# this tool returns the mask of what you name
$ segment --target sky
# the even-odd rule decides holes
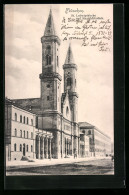
[[[43,36],[45,27],[49,13],[51,7],[53,15],[56,31],[61,40],[60,53],[60,73],[63,77],[62,65],[64,64],[68,47],[71,41],[71,44],[74,60],[78,67],[77,76],[77,91],[79,95],[78,102],[78,121],[81,122],[85,121],[94,125],[99,129],[111,137],[112,141],[114,132],[113,123],[113,39],[110,40],[110,52],[99,52],[96,47],[82,47],[79,40],[69,41],[70,40],[64,41],[61,33],[61,22],[64,15],[66,16],[65,12],[66,8],[84,10],[84,13],[89,14],[95,14],[106,19],[110,19],[111,23],[111,28],[113,29],[113,4],[81,4],[75,5],[67,4],[61,5],[35,4],[33,5],[29,4],[27,5],[9,4],[5,6],[5,95],[9,98],[15,99],[40,97],[40,84],[39,75],[42,71],[42,52],[41,37]],[[63,91],[63,80],[62,82],[62,93]]]

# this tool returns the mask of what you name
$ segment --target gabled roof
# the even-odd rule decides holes
[[[49,14],[45,29],[44,34],[44,36],[51,36],[52,35],[57,36],[54,25],[54,22],[52,14],[52,11],[51,8]]]
[[[69,44],[69,46],[66,57],[65,62],[65,64],[75,64],[74,61],[73,55],[71,47],[71,44]]]
[[[83,122],[79,122],[78,125],[79,123],[79,127],[84,128],[94,128],[96,126],[89,124],[91,123]]]
[[[80,122],[78,123],[81,130],[82,129],[93,129],[99,132],[108,138],[111,139],[109,136],[102,131],[100,130],[95,126],[90,124],[91,123],[84,122]]]

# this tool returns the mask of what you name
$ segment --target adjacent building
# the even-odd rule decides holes
[[[82,132],[83,136],[86,135],[86,137],[89,137],[89,148],[90,156],[105,156],[111,154],[111,138],[101,131],[96,127],[86,122],[79,122],[80,132]]]

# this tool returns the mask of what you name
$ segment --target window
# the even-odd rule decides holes
[[[38,128],[38,116],[36,116],[36,128]]]
[[[22,124],[22,115],[20,115],[20,121]]]
[[[31,144],[31,152],[33,152],[33,146]]]
[[[49,44],[46,49],[47,54],[51,54],[51,46]]]
[[[58,55],[57,57],[57,67],[58,65]]]
[[[47,65],[51,65],[51,56],[47,54],[46,57],[46,63]]]
[[[22,145],[20,143],[20,152],[22,152]]]
[[[31,125],[33,125],[33,119],[31,119]]]
[[[49,96],[47,96],[47,100],[49,100]]]
[[[27,153],[29,149],[29,148],[27,144]]]
[[[14,132],[15,136],[17,136],[17,130],[16,128]]]
[[[48,83],[47,88],[50,88],[50,85]]]
[[[91,131],[89,129],[88,134],[89,135],[91,135]]]
[[[25,137],[25,129],[24,131],[24,139]]]
[[[28,137],[28,130],[27,132],[27,139]]]
[[[31,131],[31,139],[33,139],[33,133]]]
[[[67,86],[71,86],[71,78],[67,78]]]
[[[25,117],[24,115],[23,122],[25,125]]]
[[[22,137],[22,130],[20,130],[20,137]]]
[[[16,142],[14,145],[14,151],[18,150],[17,149],[16,146]]]
[[[15,121],[17,121],[17,114],[15,112]]]
[[[27,125],[29,122],[29,120],[27,116]]]
[[[69,113],[69,109],[67,105],[66,111],[66,115],[67,117]]]

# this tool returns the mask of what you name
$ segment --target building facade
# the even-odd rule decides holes
[[[85,137],[89,137],[89,150],[90,156],[103,156],[110,155],[111,153],[111,138],[105,134],[96,127],[86,122],[79,122],[80,132],[81,132],[85,135],[87,136]]]
[[[42,51],[42,72],[39,76],[41,89],[41,94],[40,98],[18,99],[6,100],[5,113],[5,126],[6,148],[6,154],[8,160],[18,160],[22,158],[22,156],[27,156],[31,158],[43,159],[46,158],[56,158],[73,157],[75,153],[77,157],[86,157],[92,155],[95,151],[95,147],[91,145],[94,135],[92,138],[88,135],[86,131],[82,131],[78,122],[78,105],[77,82],[77,66],[74,61],[71,45],[69,45],[65,61],[63,66],[64,80],[64,91],[61,95],[61,87],[62,77],[60,74],[60,60],[59,56],[60,44],[61,41],[56,33],[53,20],[52,11],[50,10],[44,33],[45,34],[41,37]],[[96,136],[98,134],[92,133]]]

